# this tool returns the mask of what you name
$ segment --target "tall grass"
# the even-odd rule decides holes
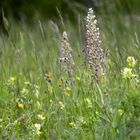
[[[85,44],[85,38],[84,17],[80,16],[78,24],[74,26],[68,21],[64,21],[65,25],[73,52],[76,70],[75,85],[72,86],[61,80],[61,78],[58,61],[59,55],[59,49],[61,44],[60,37],[63,31],[62,25],[58,22],[58,26],[49,21],[35,21],[35,23],[32,27],[26,26],[25,22],[18,25],[12,22],[10,28],[8,37],[2,34],[0,38],[0,139],[14,139],[21,140],[32,139],[34,140],[39,139],[43,140],[50,139],[68,139],[72,140],[79,139],[88,140],[92,139],[99,140],[135,140],[140,138],[140,96],[139,92],[140,88],[139,83],[131,78],[124,79],[122,76],[122,72],[123,68],[128,66],[126,60],[128,56],[133,56],[138,60],[134,70],[137,75],[139,81],[139,62],[140,58],[139,53],[140,46],[139,41],[139,20],[125,16],[116,13],[116,17],[112,17],[111,15],[98,15],[99,26],[101,29],[102,42],[102,47],[107,54],[107,82],[98,83],[95,79],[92,83],[92,78],[85,66],[85,59],[84,52],[82,50]]]

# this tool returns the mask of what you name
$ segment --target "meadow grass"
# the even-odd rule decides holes
[[[140,55],[139,57],[140,45],[138,39],[140,27],[138,19],[117,14],[115,18],[110,15],[98,15],[98,21],[102,36],[102,47],[107,54],[108,54],[106,58],[107,64],[107,80],[100,83],[95,80],[92,80],[92,76],[88,72],[85,66],[85,55],[82,51],[85,44],[84,23],[84,19],[81,15],[81,17],[74,27],[69,21],[65,21],[65,27],[62,26],[58,20],[59,32],[50,21],[34,21],[36,22],[32,27],[28,26],[24,23],[18,25],[15,23],[11,23],[8,37],[2,34],[0,38],[0,139],[7,140],[39,140],[54,139],[62,140],[66,139],[73,140],[83,139],[84,140],[136,140],[140,139],[140,87],[139,78],[140,74],[139,70]],[[62,74],[60,75],[59,63],[58,63],[60,43],[60,36],[65,29],[67,32],[73,52],[76,70],[75,79],[75,84],[71,85],[61,81],[59,77],[66,77]],[[133,70],[137,75],[137,79],[133,78],[123,78],[122,71],[125,67],[128,67],[126,60],[128,56],[133,56],[137,61],[137,63]]]

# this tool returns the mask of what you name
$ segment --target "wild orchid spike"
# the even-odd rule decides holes
[[[91,7],[88,12],[88,14],[86,18],[86,46],[85,44],[86,59],[87,67],[92,70],[92,74],[99,80],[103,73],[105,74],[106,68],[105,57],[102,49],[101,46],[100,32],[98,27],[97,26],[97,21],[95,15],[94,16],[93,11]]]
[[[72,84],[74,83],[74,69],[75,65],[72,54],[72,49],[71,49],[67,35],[66,31],[65,33],[64,31],[63,34],[61,43],[60,54],[60,58],[59,58],[62,71],[66,74],[67,73],[69,77]]]

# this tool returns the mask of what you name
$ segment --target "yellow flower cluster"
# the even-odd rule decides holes
[[[136,66],[137,60],[135,60],[135,58],[131,56],[129,56],[126,61],[127,63],[127,67],[125,67],[122,71],[122,77],[126,79],[127,78],[134,80],[138,83],[139,79],[138,78],[138,74],[137,76],[136,71],[134,67]]]
[[[11,76],[7,83],[8,86],[13,86],[14,85],[16,80],[17,80],[17,77],[15,76],[12,77]]]
[[[43,120],[46,118],[41,114],[42,115],[39,114],[37,115],[38,119]]]
[[[134,68],[137,62],[134,57],[130,56],[127,58],[127,63],[128,67],[132,68],[133,66]]]
[[[129,68],[125,67],[122,72],[122,73],[123,78],[131,78],[136,77],[138,76],[134,73],[133,73],[131,68]]]
[[[58,102],[61,110],[63,110],[65,107],[64,103],[61,101]]]

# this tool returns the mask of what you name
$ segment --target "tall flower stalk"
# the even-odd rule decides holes
[[[72,54],[72,50],[69,43],[68,37],[66,32],[63,32],[62,40],[61,41],[60,56],[59,58],[60,62],[61,72],[65,74],[66,76],[67,74],[69,79],[72,85],[73,83],[74,85],[74,78],[75,72],[74,68],[75,70],[75,65]]]
[[[91,69],[92,73],[95,77],[95,78],[99,80],[101,77],[101,76],[106,74],[106,70],[105,57],[102,49],[101,46],[100,32],[98,27],[97,26],[97,21],[95,15],[94,16],[92,8],[89,8],[88,14],[86,18],[86,43],[85,47],[86,59],[86,63],[88,68]]]

